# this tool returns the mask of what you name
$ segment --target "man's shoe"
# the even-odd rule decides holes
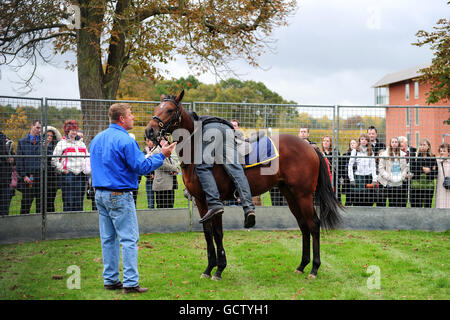
[[[203,223],[211,219],[215,216],[223,213],[224,211],[224,209],[222,208],[214,208],[216,209],[211,209],[207,211],[207,212],[199,221],[199,223]]]
[[[254,211],[250,211],[246,213],[245,212],[245,217],[244,228],[252,228],[255,224],[255,215]]]
[[[119,281],[118,283],[109,285],[104,285],[104,288],[107,290],[118,290],[123,288],[123,286],[122,282]]]
[[[127,294],[130,293],[144,293],[148,291],[148,288],[142,288],[139,286],[135,286],[137,287],[123,287],[123,293]]]

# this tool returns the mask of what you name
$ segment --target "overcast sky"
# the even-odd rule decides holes
[[[289,26],[277,29],[272,37],[277,40],[276,51],[263,55],[259,61],[262,69],[255,69],[241,62],[235,65],[241,79],[260,81],[287,100],[293,100],[300,104],[319,105],[372,105],[374,101],[374,93],[371,86],[386,74],[431,62],[432,52],[428,46],[419,48],[410,44],[418,39],[414,36],[419,29],[430,31],[440,18],[450,18],[450,7],[445,0],[299,0],[297,14],[290,18]],[[37,73],[43,82],[35,82],[35,89],[25,96],[34,97],[79,98],[78,86],[76,73],[64,69],[64,64],[59,62],[59,66],[40,66]],[[13,89],[20,87],[12,82],[18,80],[17,75],[9,69],[0,66],[1,75],[0,84],[0,95],[21,95]],[[185,63],[180,60],[170,65],[171,77],[186,77],[191,73]],[[199,77],[202,82],[214,84],[215,78],[211,75],[207,74]],[[60,56],[57,61],[64,61]]]

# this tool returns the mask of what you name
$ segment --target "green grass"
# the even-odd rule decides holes
[[[218,282],[199,278],[207,263],[203,233],[146,234],[141,236],[139,255],[140,285],[150,288],[149,293],[125,295],[118,291],[111,292],[103,289],[101,248],[99,238],[49,241],[0,246],[0,299],[120,299],[161,299],[165,300],[180,299],[281,299],[285,300],[316,299],[395,299],[404,300],[427,299],[434,300],[450,298],[449,267],[450,232],[443,233],[412,231],[345,231],[339,230],[322,233],[321,242],[321,255],[322,263],[317,279],[309,280],[307,274],[298,274],[293,272],[300,262],[301,252],[301,235],[299,231],[226,231],[224,240],[228,266],[223,274],[223,280]],[[70,265],[78,266],[80,270],[81,289],[67,289],[67,281],[71,275],[66,273]],[[369,289],[367,284],[374,276],[366,271],[376,265],[380,271],[380,288]],[[310,264],[305,271],[312,269]]]

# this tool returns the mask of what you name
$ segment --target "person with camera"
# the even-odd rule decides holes
[[[437,176],[437,164],[435,155],[432,152],[431,143],[427,138],[422,138],[420,143],[416,158],[412,161],[411,170],[413,174],[413,178],[411,188],[411,207],[420,207],[431,208],[435,188],[434,184],[434,180]]]
[[[382,206],[386,204],[386,200],[389,199],[389,207],[403,207],[406,203],[405,199],[407,195],[402,193],[403,187],[402,189],[403,182],[406,178],[408,170],[408,166],[405,158],[406,154],[400,150],[399,141],[397,137],[393,137],[390,141],[389,146],[387,149],[380,152],[379,165],[378,164],[379,172],[377,177],[380,184],[381,184],[379,202]]]

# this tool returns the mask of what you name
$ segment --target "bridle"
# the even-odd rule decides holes
[[[160,128],[159,136],[159,140],[164,139],[168,141],[166,135],[172,127],[173,126],[178,126],[181,121],[181,107],[179,103],[171,96],[164,98],[162,102],[172,102],[176,107],[176,111],[173,117],[166,123],[160,118],[156,115],[152,117],[152,121],[153,120],[157,121],[158,125]],[[158,143],[159,146],[159,141]]]

